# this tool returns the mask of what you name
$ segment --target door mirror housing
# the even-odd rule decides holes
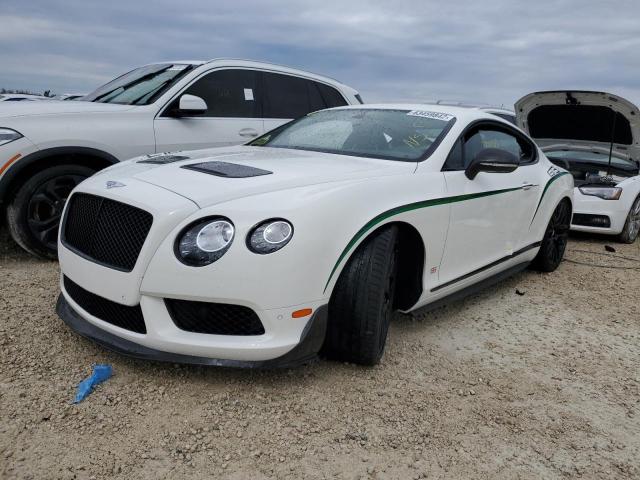
[[[472,160],[465,170],[465,174],[468,179],[473,180],[480,172],[503,173],[510,173],[517,169],[519,165],[519,161],[516,156],[504,150],[493,148],[487,148],[480,151]]]
[[[172,109],[172,115],[178,117],[191,116],[203,115],[207,110],[207,103],[200,97],[189,94],[183,94],[179,99],[177,108]]]

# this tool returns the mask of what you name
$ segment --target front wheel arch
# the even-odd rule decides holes
[[[423,292],[423,285],[424,267],[426,263],[426,247],[419,231],[412,224],[402,221],[392,221],[379,226],[364,237],[341,262],[342,266],[334,271],[332,278],[336,280],[329,294],[331,296],[336,283],[343,270],[357,251],[359,247],[369,241],[387,227],[394,225],[398,227],[398,283],[394,300],[394,308],[400,310],[408,310],[417,303]]]
[[[57,147],[37,151],[17,160],[0,179],[0,203],[7,203],[15,192],[31,177],[47,168],[62,165],[76,165],[90,168],[97,171],[120,162],[118,158],[102,150],[85,147]]]
[[[624,223],[622,232],[617,236],[618,242],[630,244],[634,243],[639,234],[637,230],[635,232],[630,229],[631,227],[630,222],[634,220],[632,220],[632,210],[637,206],[640,201],[640,192],[634,199],[631,204]]]
[[[563,197],[555,206],[547,224],[545,230],[538,253],[531,263],[531,268],[541,272],[550,272],[555,271],[562,261],[568,241],[568,237],[571,224],[573,209],[572,203],[570,197]]]

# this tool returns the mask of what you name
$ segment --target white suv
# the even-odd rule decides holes
[[[182,61],[151,64],[138,68],[111,81],[77,102],[6,102],[0,106],[0,203],[6,204],[7,226],[14,240],[28,252],[55,259],[58,225],[66,197],[76,185],[96,171],[131,157],[152,153],[223,146],[244,143],[290,120],[319,109],[363,103],[357,91],[330,78],[282,66],[245,60],[219,59],[210,61]]]

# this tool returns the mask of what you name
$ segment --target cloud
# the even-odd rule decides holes
[[[638,23],[640,4],[634,0],[620,0],[615,4],[585,0],[519,2],[500,0],[449,2],[427,0],[383,1],[275,1],[213,2],[202,0],[184,2],[140,0],[136,2],[111,1],[92,4],[86,1],[29,1],[5,0],[0,19],[4,27],[0,34],[0,86],[38,90],[87,91],[137,65],[168,59],[204,59],[216,57],[241,57],[282,63],[332,76],[360,90],[366,101],[419,101],[437,99],[452,99],[510,105],[519,97],[531,91],[563,88],[607,90],[640,102],[640,63],[636,60],[640,45]]]

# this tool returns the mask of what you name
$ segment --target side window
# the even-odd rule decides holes
[[[462,150],[462,145],[463,141],[460,139],[456,141],[455,146],[454,146],[446,160],[445,164],[443,168],[444,171],[453,171],[464,170],[464,166]]]
[[[320,110],[328,107],[321,93],[320,86],[317,82],[309,81],[305,81],[307,86],[307,90],[309,101],[309,112]]]
[[[479,129],[465,140],[464,147],[464,153],[463,160],[465,169],[477,155],[482,150],[490,148],[503,150],[508,152],[519,158],[520,154],[520,149],[516,138],[501,131],[485,129]]]
[[[271,118],[295,119],[314,111],[332,107],[346,105],[347,103],[337,90],[324,84],[292,76],[265,72],[263,76],[264,102],[264,118]]]
[[[206,117],[222,117],[251,118],[260,117],[259,106],[259,100],[257,92],[257,72],[248,70],[220,70],[206,75],[187,88],[184,93],[195,95],[203,98],[207,105]]]
[[[294,119],[305,115],[310,112],[310,102],[307,81],[293,76],[269,73],[263,73],[264,101],[264,118],[271,118]]]
[[[489,127],[480,127],[472,130],[467,133],[462,140],[459,140],[451,151],[442,170],[448,171],[457,170],[464,170],[481,150],[491,148],[503,150],[512,154],[519,159],[521,165],[529,164],[535,161],[535,149],[533,145],[518,135],[510,133],[501,129]]]
[[[341,94],[335,89],[327,85],[319,83],[315,83],[319,88],[325,103],[325,108],[331,108],[336,107],[343,106],[347,105],[347,103]],[[361,104],[363,102],[360,100]]]

